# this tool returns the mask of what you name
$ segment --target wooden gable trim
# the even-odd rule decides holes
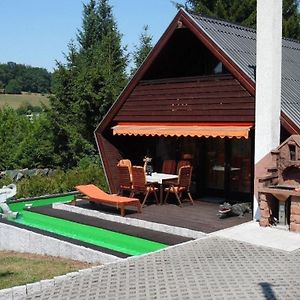
[[[290,119],[285,113],[281,111],[281,123],[282,125],[291,135],[296,134],[300,134],[300,128],[291,120]]]
[[[115,115],[119,110],[129,95],[139,82],[145,73],[161,51],[166,44],[173,33],[178,26],[178,22],[180,18],[182,11],[179,11],[172,22],[157,43],[149,54],[144,62],[137,71],[123,90],[120,95],[97,128],[94,132],[103,132],[112,120]]]

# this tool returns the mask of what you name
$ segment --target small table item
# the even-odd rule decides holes
[[[162,204],[163,200],[163,181],[166,180],[177,179],[178,177],[178,175],[169,174],[161,173],[155,173],[155,172],[151,174],[153,175],[146,175],[146,178],[147,182],[152,183],[158,183],[159,185],[159,196],[160,204]]]

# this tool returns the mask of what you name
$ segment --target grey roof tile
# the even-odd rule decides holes
[[[256,65],[256,30],[222,20],[206,17],[201,15],[189,14],[202,31],[203,30],[217,46],[237,64],[239,68],[255,82],[254,71],[251,67]],[[282,111],[300,128],[300,50],[300,41],[288,39],[282,39],[282,47]]]

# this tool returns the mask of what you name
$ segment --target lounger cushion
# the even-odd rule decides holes
[[[96,186],[92,184],[88,184],[90,185],[79,185],[75,187],[79,192],[87,196],[92,200],[94,199],[102,202],[113,203],[125,203],[129,204],[131,203],[135,203],[140,200],[135,198],[123,197],[124,196],[112,195],[108,194]]]

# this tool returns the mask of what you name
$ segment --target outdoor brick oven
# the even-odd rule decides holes
[[[300,233],[300,135],[292,135],[276,149],[271,152],[272,160],[272,164],[267,168],[268,174],[262,177],[258,178],[260,185],[258,188],[259,203],[261,214],[260,225],[266,227],[266,226],[277,225],[277,227]]]

